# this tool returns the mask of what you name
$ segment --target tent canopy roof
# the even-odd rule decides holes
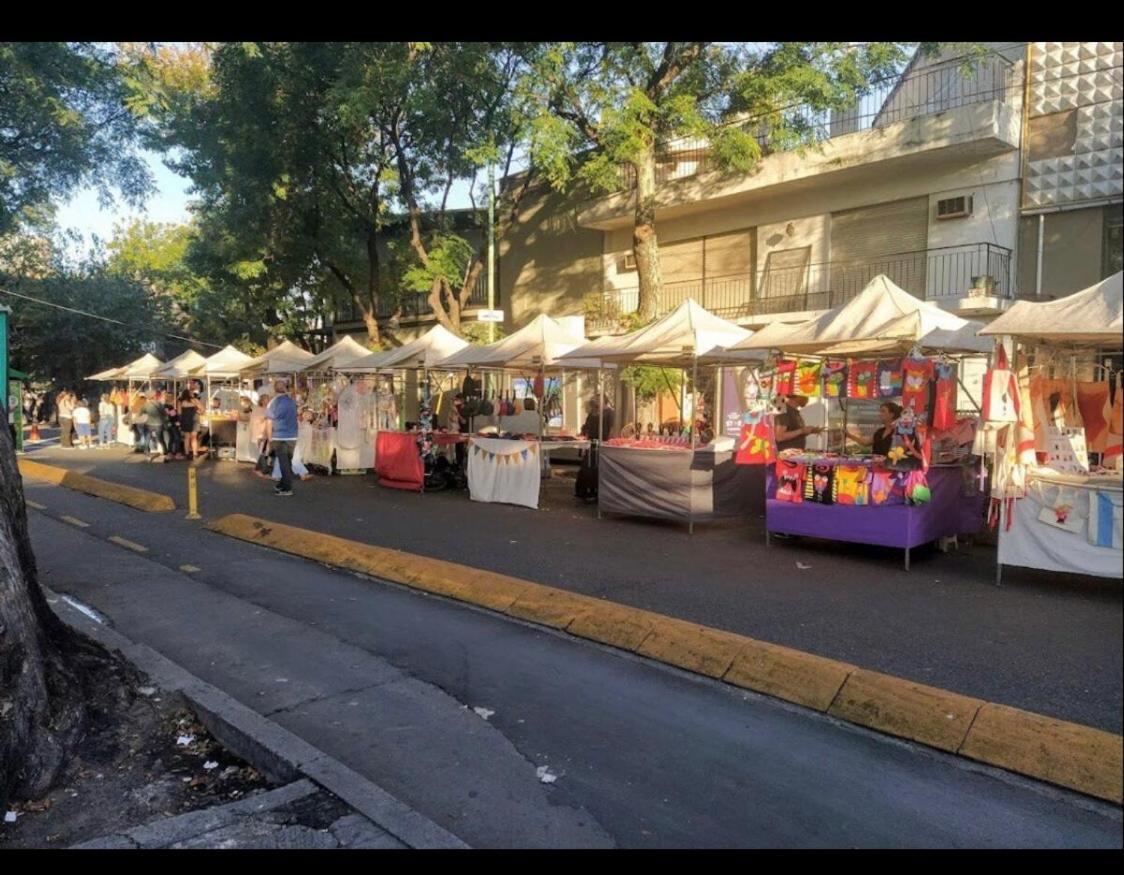
[[[613,363],[645,362],[675,366],[687,365],[695,359],[742,342],[751,336],[751,332],[713,314],[691,299],[686,299],[674,310],[646,327],[622,336],[601,338],[593,342],[584,344],[561,357],[561,365],[584,359],[596,359]]]
[[[475,346],[467,345],[458,352],[438,362],[438,368],[476,367],[500,369],[509,368],[551,367],[566,364],[560,358],[566,353],[582,345],[585,339],[571,334],[558,322],[546,314],[540,314],[527,325],[507,337],[487,346]]]
[[[192,376],[207,376],[221,378],[231,378],[237,376],[242,368],[252,361],[252,357],[238,350],[231,345],[228,345],[221,350],[205,359],[203,363],[192,371]]]
[[[242,373],[290,373],[303,370],[314,357],[312,353],[299,347],[291,341],[287,340],[258,357],[251,360],[238,370]]]
[[[126,368],[124,367],[117,367],[104,370],[86,378],[91,381],[111,381],[122,378]]]
[[[464,349],[468,343],[444,327],[438,324],[421,336],[397,348],[367,355],[350,363],[347,370],[357,372],[372,372],[384,369],[394,369],[433,368],[444,359]]]
[[[897,286],[884,275],[879,274],[855,298],[812,319],[799,323],[773,323],[763,328],[747,340],[734,346],[733,350],[778,349],[784,352],[817,355],[847,355],[908,350],[915,346],[952,352],[988,352],[993,344],[978,335],[984,324],[963,319],[930,302],[920,300]]]
[[[183,379],[188,376],[197,368],[205,363],[206,359],[200,354],[192,349],[187,351],[169,361],[151,375],[157,379]]]
[[[123,368],[120,377],[127,379],[149,379],[153,373],[163,367],[164,363],[151,353],[146,354]]]
[[[990,323],[982,333],[986,335],[1010,335],[1023,339],[1062,343],[1097,344],[1120,348],[1124,329],[1124,290],[1121,271],[1092,286],[1061,299],[1043,302],[1023,301],[1017,302],[1005,313]]]
[[[305,366],[303,370],[326,370],[345,367],[344,366],[371,354],[370,350],[358,342],[350,335],[345,336],[322,352],[312,357]]]

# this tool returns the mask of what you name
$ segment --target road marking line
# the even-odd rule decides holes
[[[148,552],[148,548],[127,539],[115,535],[108,538],[108,540],[121,546],[134,551],[143,553]]]
[[[48,510],[46,506],[32,500],[25,498],[25,504],[29,507],[39,510],[44,511]]]
[[[86,528],[90,526],[90,524],[77,518],[63,514],[59,519],[81,528]]]
[[[201,569],[195,566],[188,564],[183,565],[179,566],[180,570],[189,573],[195,573],[200,571]]]

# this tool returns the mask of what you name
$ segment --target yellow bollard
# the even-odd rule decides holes
[[[197,484],[197,473],[195,465],[189,465],[188,470],[188,499],[189,509],[185,519],[192,520],[197,520],[202,518],[198,512]]]

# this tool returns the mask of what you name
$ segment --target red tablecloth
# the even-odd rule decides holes
[[[424,466],[418,451],[416,434],[408,432],[385,432],[381,431],[377,433],[375,463],[379,484],[387,487],[415,491],[422,491],[424,483]]]
[[[467,442],[468,438],[468,434],[458,433],[452,433],[432,432],[431,437],[434,444],[438,446],[444,446]]]

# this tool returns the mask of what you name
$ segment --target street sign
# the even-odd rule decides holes
[[[501,323],[504,321],[504,310],[491,310],[485,309],[478,312],[477,316],[479,321]]]

